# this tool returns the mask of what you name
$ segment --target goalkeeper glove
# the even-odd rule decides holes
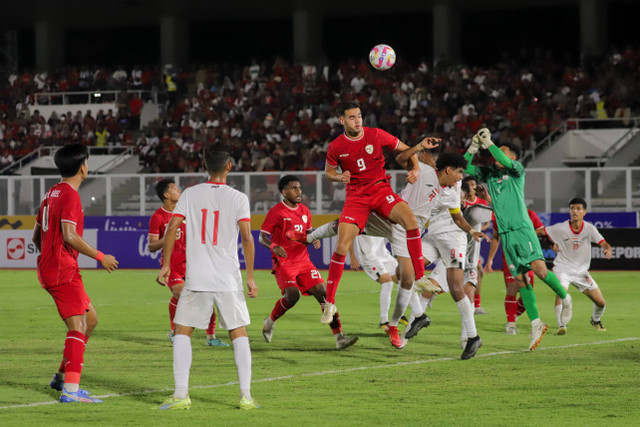
[[[480,141],[477,135],[472,136],[472,141],[467,151],[467,153],[474,155],[477,153],[481,145]]]
[[[481,128],[476,135],[483,149],[488,149],[491,145],[495,145],[494,144],[491,140],[491,134],[488,128]]]

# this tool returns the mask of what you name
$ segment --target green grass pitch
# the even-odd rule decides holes
[[[460,361],[458,310],[449,295],[439,295],[429,313],[433,323],[401,350],[394,349],[378,326],[379,285],[360,272],[345,272],[336,298],[345,334],[357,334],[361,340],[349,349],[337,352],[329,327],[319,323],[320,310],[314,299],[306,296],[276,324],[272,343],[266,344],[261,337],[262,320],[268,315],[280,294],[272,275],[265,271],[257,272],[259,297],[248,301],[252,322],[248,328],[253,358],[252,393],[262,408],[247,412],[237,410],[239,398],[232,348],[206,348],[204,331],[195,331],[193,343],[194,356],[190,380],[191,411],[160,412],[155,409],[173,392],[172,347],[167,339],[169,290],[154,283],[155,270],[121,270],[110,275],[103,271],[83,271],[85,286],[98,312],[99,323],[87,347],[81,385],[105,401],[100,405],[57,404],[59,394],[47,386],[61,359],[65,329],[51,298],[39,285],[34,271],[1,271],[0,290],[0,426],[93,424],[100,425],[338,425],[520,425],[637,425],[640,421],[640,292],[638,272],[593,272],[608,304],[602,321],[608,331],[598,333],[589,323],[593,303],[573,288],[574,314],[566,336],[555,336],[556,327],[552,291],[537,279],[535,289],[542,319],[550,325],[538,351],[527,352],[529,325],[527,317],[518,320],[518,336],[505,335],[504,288],[501,272],[485,276],[481,300],[489,315],[475,317],[484,344],[475,359]],[[228,343],[227,331],[217,330],[217,335]]]

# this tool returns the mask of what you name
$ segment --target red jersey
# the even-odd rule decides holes
[[[63,222],[75,225],[76,233],[82,237],[84,228],[84,215],[80,197],[76,189],[66,182],[60,182],[49,189],[40,205],[36,221],[41,228],[40,236],[41,242],[41,252],[37,260],[37,270],[38,278],[43,288],[48,288],[70,282],[79,270],[77,259],[79,253],[63,240],[62,227]]]
[[[279,265],[291,264],[303,261],[310,261],[306,245],[299,242],[289,240],[285,234],[288,230],[293,230],[304,233],[312,228],[310,210],[305,206],[299,203],[295,209],[288,206],[282,201],[269,210],[261,227],[260,231],[269,234],[272,242],[279,246],[283,247],[287,253],[287,258],[282,258],[272,253],[272,257],[274,270]]]
[[[465,209],[470,206],[479,205],[489,206],[488,202],[486,200],[479,197],[476,197],[475,201],[473,202],[471,202],[467,200],[465,200],[463,205],[463,209]],[[494,218],[492,215],[492,219]]]
[[[172,212],[167,210],[163,207],[161,207],[150,217],[148,235],[162,239],[164,236],[169,223],[172,217]],[[172,262],[180,262],[186,260],[186,241],[185,237],[186,233],[186,226],[184,220],[176,232],[176,238],[172,255]],[[162,266],[163,258],[161,255],[160,263]]]
[[[347,196],[366,192],[370,186],[380,181],[384,181],[388,179],[384,168],[385,162],[383,147],[387,147],[391,152],[399,146],[399,140],[382,129],[364,127],[361,137],[355,140],[348,137],[344,133],[331,142],[327,150],[326,163],[331,167],[335,168],[340,167],[343,171],[349,171],[351,175],[350,183],[346,185]]]

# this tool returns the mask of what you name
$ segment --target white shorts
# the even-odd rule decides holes
[[[477,265],[476,263],[475,268],[470,268],[472,269],[465,268],[464,275],[464,279],[463,283],[465,284],[470,282],[472,286],[477,287],[478,280],[478,276]]]
[[[380,237],[367,235],[359,235],[354,240],[354,251],[359,261],[361,266],[366,273],[372,280],[377,281],[382,275],[387,274],[394,275],[398,264],[395,258],[391,255],[386,247],[386,240]]]
[[[364,228],[363,233],[372,236],[383,237],[390,241],[392,240],[392,222],[384,218],[375,212],[371,212]]]
[[[431,234],[427,233],[422,240],[423,255],[425,259],[431,262],[439,258],[445,266],[445,268],[460,268],[464,269],[465,265],[467,240],[466,233],[454,231],[454,232]]]
[[[574,285],[580,292],[584,292],[586,290],[593,290],[598,288],[597,283],[593,280],[588,271],[578,272],[573,272],[554,267],[553,271],[564,288],[566,290],[568,290],[570,284]]]
[[[220,327],[227,330],[231,330],[250,324],[250,318],[243,291],[225,292],[192,291],[187,289],[183,289],[179,299],[174,319],[174,323],[185,326],[203,329],[207,329],[209,325],[214,306],[218,309],[217,317]]]
[[[443,262],[442,263],[439,259],[434,262],[438,263],[429,276],[429,279],[435,280],[439,284],[443,291],[449,293],[450,291],[447,279],[447,270]]]
[[[397,257],[401,257],[410,258],[410,256],[407,245],[407,239],[406,230],[402,226],[398,224],[394,224],[392,228],[392,238],[388,240],[390,240],[391,247],[393,255]],[[425,221],[420,217],[416,217],[418,224],[418,229],[421,236],[425,230]]]
[[[372,280],[377,281],[383,275],[388,273],[391,277],[395,274],[397,266],[397,261],[389,254],[383,259],[378,259],[374,261],[361,264],[361,266],[365,272]]]

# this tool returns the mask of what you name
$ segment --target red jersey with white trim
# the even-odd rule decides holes
[[[69,223],[75,226],[76,232],[82,238],[84,229],[84,215],[80,197],[76,189],[66,182],[60,182],[49,189],[40,205],[36,221],[40,226],[41,252],[37,260],[37,270],[38,278],[43,288],[47,288],[70,282],[79,270],[77,259],[79,253],[63,240],[62,223]]]
[[[344,133],[331,142],[327,150],[326,163],[331,167],[335,168],[340,167],[343,171],[349,171],[351,175],[350,182],[346,185],[347,196],[366,192],[376,182],[388,180],[384,167],[385,161],[383,146],[392,151],[399,146],[399,140],[382,129],[363,127],[363,133],[359,139],[351,139]]]
[[[488,202],[486,200],[479,197],[476,197],[475,201],[471,202],[467,199],[466,198],[463,205],[463,209],[465,209],[470,206],[479,205],[489,206]]]
[[[288,230],[294,230],[298,232],[305,233],[312,228],[311,221],[311,214],[309,210],[305,205],[298,203],[296,208],[291,208],[283,201],[269,210],[261,227],[260,231],[269,234],[272,242],[279,246],[283,247],[287,253],[287,257],[283,258],[272,253],[273,266],[274,270],[279,265],[283,265],[297,263],[303,261],[309,261],[309,256],[306,245],[296,241],[292,241],[287,238],[285,234]]]
[[[157,237],[159,239],[163,238],[173,213],[167,210],[163,207],[159,207],[150,218],[148,235]],[[186,245],[185,236],[186,230],[184,219],[180,226],[176,232],[176,238],[172,255],[172,262],[180,262],[181,259],[183,262],[186,257]],[[163,257],[161,256],[160,261],[160,265],[162,265]]]

